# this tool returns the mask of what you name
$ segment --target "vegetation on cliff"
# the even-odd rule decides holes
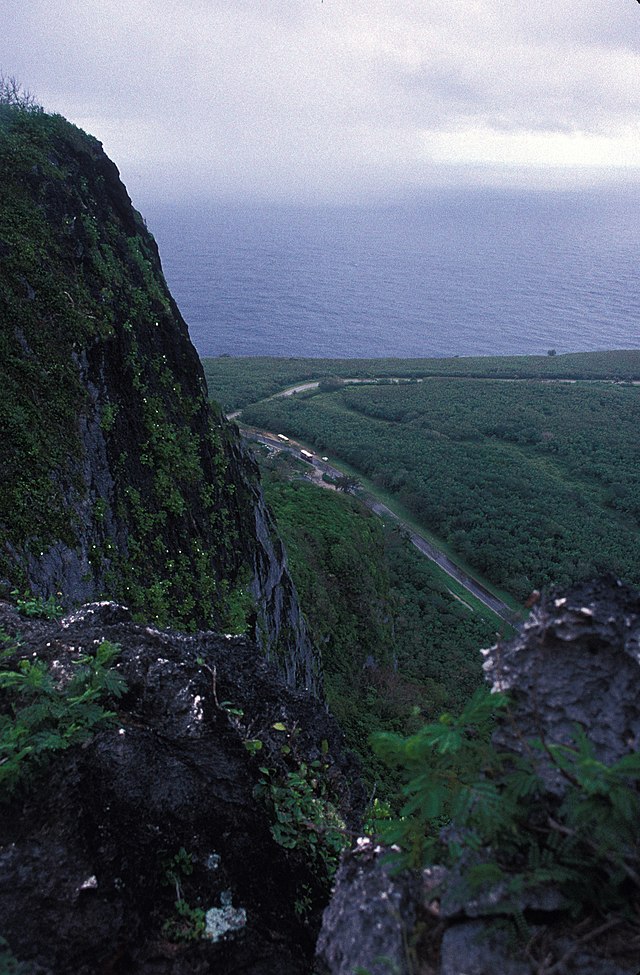
[[[323,490],[298,478],[290,481],[291,469],[287,460],[263,462],[264,489],[288,552],[290,569],[302,603],[311,636],[321,650],[326,697],[351,746],[358,752],[371,778],[384,776],[384,768],[374,758],[368,744],[371,733],[383,730],[406,733],[417,729],[425,719],[434,718],[444,709],[458,712],[482,681],[479,647],[492,643],[499,621],[490,613],[481,616],[452,593],[436,567],[416,551],[397,528],[385,525],[356,499],[339,492]]]
[[[246,583],[252,567],[253,508],[250,465],[239,461],[238,448],[219,414],[207,404],[202,372],[185,324],[165,284],[155,243],[131,203],[116,169],[98,142],[61,118],[17,105],[0,105],[0,421],[4,435],[0,464],[0,577],[45,596],[59,592],[71,603],[108,592],[155,621],[188,627],[226,622],[235,589]]]

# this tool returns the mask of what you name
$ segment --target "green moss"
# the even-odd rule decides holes
[[[226,600],[248,563],[248,546],[240,526],[249,513],[239,474],[228,461],[231,449],[227,435],[206,418],[208,409],[195,353],[186,336],[186,329],[166,287],[153,241],[97,142],[57,116],[3,110],[0,117],[0,423],[8,435],[0,461],[0,529],[9,546],[0,551],[0,574],[25,584],[18,552],[44,553],[58,541],[75,550],[90,536],[89,553],[93,576],[106,595],[126,600],[137,613],[148,613],[160,623],[192,627],[217,623],[227,611]],[[108,464],[114,484],[112,497],[95,497],[94,488],[84,482],[82,429],[98,424],[105,438]]]
[[[241,635],[249,632],[252,619],[255,615],[255,601],[250,590],[250,582],[249,573],[245,571],[231,588],[226,581],[223,585],[224,601],[224,610],[222,622],[223,629],[227,632],[236,635]]]

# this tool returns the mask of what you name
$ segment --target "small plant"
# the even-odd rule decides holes
[[[297,917],[302,920],[308,917],[313,906],[313,900],[311,888],[308,884],[302,884],[298,891],[294,904],[294,911]]]
[[[64,613],[63,607],[58,603],[56,598],[52,595],[45,599],[43,597],[34,595],[28,592],[21,593],[17,590],[13,590],[11,594],[15,600],[18,611],[22,614],[29,617],[46,619],[51,620],[60,619]]]
[[[164,883],[175,885],[177,900],[183,900],[183,895],[181,883],[183,877],[190,876],[193,872],[194,859],[192,855],[187,852],[182,846],[177,853],[172,858],[164,861]]]
[[[168,940],[174,942],[187,942],[199,940],[205,936],[206,930],[206,917],[205,912],[202,908],[190,906],[184,899],[178,899],[175,904],[175,915],[167,919],[162,926],[162,934]]]
[[[363,832],[370,836],[378,835],[383,828],[387,825],[392,818],[392,809],[390,803],[376,797],[370,804],[366,812],[363,824]]]
[[[308,764],[300,761],[296,770],[283,773],[265,767],[261,768],[262,780],[255,792],[258,796],[265,799],[272,808],[274,821],[271,827],[271,833],[276,842],[284,848],[303,850],[312,860],[321,865],[328,880],[332,879],[337,868],[341,852],[347,844],[345,825],[329,796],[325,773],[328,766],[317,760]]]
[[[107,403],[103,406],[100,421],[100,423],[102,430],[105,434],[109,433],[113,430],[119,410],[118,404]]]
[[[16,645],[0,652],[0,705],[3,711],[0,715],[0,785],[8,792],[13,790],[26,772],[54,752],[63,750],[88,739],[96,725],[114,718],[114,712],[105,709],[99,700],[104,696],[120,698],[127,688],[124,679],[110,666],[121,648],[105,640],[98,647],[94,656],[84,656],[71,662],[72,673],[56,682],[45,661],[36,658],[23,659],[9,667],[9,659],[15,659]]]
[[[242,635],[248,632],[250,618],[255,611],[255,600],[251,592],[248,575],[244,574],[231,589],[225,582],[222,587],[224,596],[223,607],[223,618],[222,625],[226,632],[236,635]]]
[[[164,873],[164,883],[175,887],[176,896],[175,907],[175,914],[163,922],[162,933],[168,940],[176,942],[193,941],[204,937],[206,929],[206,922],[205,911],[201,908],[191,906],[185,898],[182,886],[183,879],[192,875],[194,866],[194,857],[182,846],[174,856],[163,861]]]

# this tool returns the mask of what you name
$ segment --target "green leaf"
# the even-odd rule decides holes
[[[248,752],[253,753],[261,750],[263,746],[263,742],[258,739],[250,739],[243,742],[245,748]]]

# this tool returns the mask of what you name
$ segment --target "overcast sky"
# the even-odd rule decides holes
[[[443,183],[559,185],[640,177],[640,4],[631,0],[97,0],[2,0],[0,19],[0,69],[19,78],[48,110],[58,111],[99,138],[119,168],[134,200],[178,196],[346,199],[374,193],[388,197]]]

